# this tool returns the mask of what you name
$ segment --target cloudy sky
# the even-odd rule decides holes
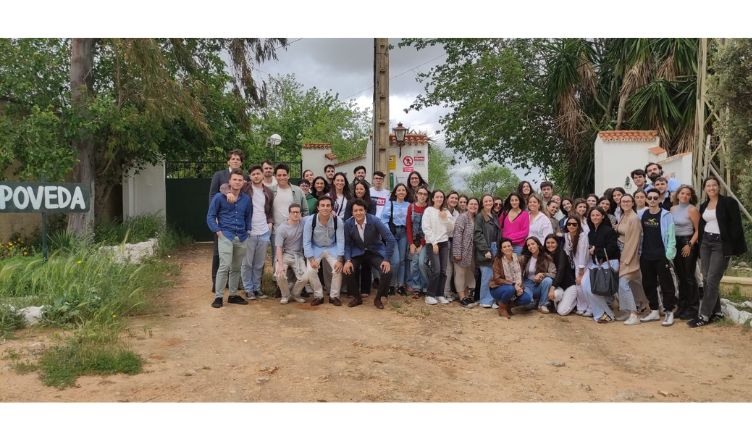
[[[354,100],[362,108],[372,108],[373,80],[373,39],[367,38],[306,38],[302,39],[289,39],[290,44],[287,50],[280,50],[278,60],[267,62],[258,67],[263,78],[272,75],[291,73],[306,87],[313,87],[338,93],[343,100]],[[394,127],[399,121],[412,130],[424,131],[434,138],[438,144],[443,145],[443,135],[435,132],[441,129],[439,118],[447,109],[436,107],[405,113],[404,109],[408,108],[425,88],[415,80],[417,73],[427,71],[432,67],[445,61],[445,52],[440,46],[429,47],[418,51],[411,47],[397,48],[398,39],[389,39],[394,48],[390,52],[390,127]],[[451,169],[456,188],[464,188],[464,178],[475,166],[464,161]]]

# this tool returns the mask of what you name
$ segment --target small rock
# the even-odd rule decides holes
[[[563,367],[567,364],[565,362],[561,361],[550,361],[546,364],[556,367]]]
[[[194,370],[189,370],[185,372],[184,375],[185,376],[189,377],[195,375],[196,373],[196,371]]]
[[[27,326],[32,326],[38,324],[42,318],[43,312],[43,306],[30,306],[17,310],[23,317]]]
[[[592,391],[592,389],[589,385],[585,384],[581,384],[581,386],[584,390],[588,392]]]
[[[270,379],[270,377],[266,376],[261,376],[255,379],[257,384],[262,384],[268,382]]]
[[[659,394],[665,397],[668,397],[669,395],[669,393],[665,391],[659,390],[658,393]]]

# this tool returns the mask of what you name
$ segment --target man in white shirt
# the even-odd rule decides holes
[[[308,209],[305,196],[299,186],[289,184],[289,167],[285,164],[278,164],[274,171],[276,179],[276,185],[272,186],[271,190],[274,195],[272,210],[273,214],[273,221],[275,229],[287,221],[289,214],[289,208],[291,204],[296,203],[301,206],[301,212],[303,217],[308,216]],[[276,264],[276,255],[273,253],[273,268]],[[272,237],[272,247],[275,247],[274,242]]]
[[[376,217],[381,219],[381,213],[386,203],[390,196],[390,191],[384,188],[384,184],[385,174],[379,170],[373,173],[373,185],[370,189],[370,195],[372,202],[376,204]]]
[[[264,299],[268,297],[261,292],[261,283],[266,254],[270,243],[273,220],[272,215],[273,193],[269,188],[263,185],[263,179],[262,166],[254,165],[249,169],[250,181],[244,184],[242,191],[250,197],[253,209],[252,226],[249,238],[245,243],[246,251],[241,266],[241,276],[246,296],[249,300]],[[223,185],[221,192],[226,193],[227,201],[233,204],[236,200],[232,193],[227,193]]]

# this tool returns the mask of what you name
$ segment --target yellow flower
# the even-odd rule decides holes
[[[77,260],[76,264],[81,264],[82,262],[82,260]]]

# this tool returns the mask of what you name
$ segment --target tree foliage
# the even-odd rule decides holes
[[[303,85],[295,80],[295,75],[283,75],[272,78],[266,107],[254,110],[251,119],[249,160],[259,162],[264,159],[271,159],[272,155],[266,148],[266,138],[276,132],[283,139],[276,152],[276,158],[281,161],[301,161],[301,148],[304,143],[331,143],[333,151],[341,161],[364,154],[372,124],[370,110],[360,110],[354,101],[342,101],[337,94],[327,91],[323,92],[316,88],[305,89]]]
[[[721,117],[721,125],[714,126],[716,133],[721,136],[728,147],[730,155],[726,162],[731,167],[732,187],[738,188],[737,195],[748,208],[752,203],[752,175],[749,171],[752,167],[752,39],[729,39],[715,51],[711,51],[712,57],[713,74],[709,76],[709,95],[714,109]]]
[[[452,156],[444,149],[438,146],[429,143],[428,152],[428,176],[426,177],[430,190],[440,189],[446,192],[453,190],[453,185],[449,173],[449,168],[453,163]]]
[[[252,74],[254,63],[275,58],[276,49],[287,42],[283,39],[100,39],[88,48],[94,66],[84,71],[87,92],[74,102],[71,87],[71,41],[67,40],[0,40],[0,167],[16,166],[15,173],[22,178],[70,178],[74,165],[90,167],[95,180],[97,212],[101,211],[113,188],[120,183],[124,172],[166,159],[215,159],[231,148],[242,148],[247,144],[251,110],[266,103],[266,84],[255,81]],[[84,164],[79,153],[83,144],[90,148],[90,165]],[[233,71],[231,75],[223,58],[228,54]]]
[[[694,107],[696,84],[697,41],[692,39],[407,39],[400,44],[420,48],[440,44],[447,53],[446,62],[417,77],[425,84],[425,93],[419,96],[410,108],[418,110],[427,106],[444,105],[452,111],[440,120],[446,135],[447,147],[460,151],[467,157],[512,164],[517,168],[539,167],[544,173],[554,176],[557,185],[575,194],[585,194],[593,188],[593,144],[598,131],[617,129],[656,129],[663,145],[672,153],[690,150],[694,144]]]
[[[520,180],[512,171],[505,167],[498,165],[488,165],[466,178],[467,188],[469,194],[478,197],[487,193],[499,197],[504,198],[510,193],[515,191],[520,182]]]

